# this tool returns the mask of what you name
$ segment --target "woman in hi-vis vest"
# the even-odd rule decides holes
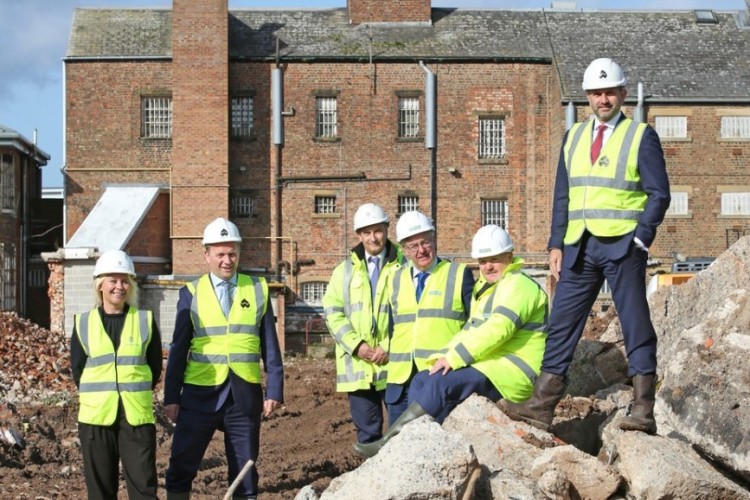
[[[71,365],[74,381],[78,388],[80,405],[78,418],[79,434],[84,462],[84,473],[89,499],[117,500],[119,464],[121,460],[129,499],[157,499],[156,448],[156,435],[152,393],[162,371],[162,352],[160,335],[151,311],[136,309],[138,293],[133,262],[125,252],[117,250],[104,252],[95,264],[93,287],[96,305],[91,311],[75,315],[74,330],[71,339]]]

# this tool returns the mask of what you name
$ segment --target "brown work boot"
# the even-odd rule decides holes
[[[647,375],[636,375],[633,379],[634,396],[632,406],[627,416],[623,417],[619,424],[619,428],[623,430],[635,430],[644,432],[650,434],[656,434],[656,423],[653,412],[655,401],[655,393],[656,389],[655,378],[655,374],[649,374]]]
[[[502,399],[497,406],[509,417],[514,420],[519,420],[545,431],[549,431],[554,417],[554,411],[557,404],[562,397],[565,389],[565,376],[541,372],[534,386],[532,397],[523,403],[512,403]]]

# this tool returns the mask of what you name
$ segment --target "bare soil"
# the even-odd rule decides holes
[[[330,483],[331,479],[359,466],[363,460],[351,449],[357,435],[350,417],[347,396],[335,392],[335,369],[333,360],[288,356],[285,360],[285,405],[262,424],[260,457],[257,465],[260,476],[260,490],[264,500],[292,499],[302,487],[312,484],[319,493]],[[0,439],[0,499],[86,499],[80,449],[77,438],[77,398],[71,397],[56,403],[53,396],[47,400],[48,404],[13,404],[6,401],[0,402],[0,423],[5,429],[14,428],[22,434],[25,445],[22,449]],[[193,485],[193,499],[221,499],[228,489],[222,432],[217,432],[204,457],[201,469]],[[159,478],[160,497],[165,499],[164,478],[170,451],[172,426],[165,417],[161,405],[157,403],[157,467]],[[126,499],[125,483],[121,481],[119,498]]]

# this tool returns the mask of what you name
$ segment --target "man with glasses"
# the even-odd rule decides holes
[[[390,426],[407,410],[410,384],[415,374],[429,368],[427,362],[431,355],[441,352],[453,336],[461,330],[469,315],[474,278],[465,264],[457,264],[437,257],[434,225],[431,220],[419,211],[408,211],[399,218],[396,230],[399,243],[410,264],[399,269],[394,273],[389,289],[389,298],[393,323],[389,356],[388,373],[385,399]],[[361,453],[362,443],[354,446]]]

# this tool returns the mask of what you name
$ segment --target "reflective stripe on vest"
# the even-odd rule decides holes
[[[111,425],[115,422],[120,399],[124,409],[127,421],[132,425],[154,424],[152,389],[152,374],[146,359],[146,351],[151,338],[152,314],[148,311],[141,311],[131,307],[126,314],[117,354],[114,350],[114,346],[105,329],[98,310],[89,311],[75,317],[77,335],[80,343],[87,356],[87,360],[79,384],[79,396],[80,404],[78,421],[93,425]]]
[[[591,145],[592,120],[574,125],[569,134],[564,150],[569,187],[568,224],[564,242],[570,244],[576,243],[586,229],[596,236],[619,236],[630,232],[634,229],[646,203],[647,196],[643,191],[637,164],[639,147],[647,126],[625,118],[615,129],[595,165],[591,165],[589,153]]]
[[[229,374],[230,369],[243,380],[252,383],[261,383],[260,352],[260,325],[267,306],[268,298],[268,288],[264,279],[239,274],[233,301],[228,318],[223,312],[208,274],[187,285],[192,294],[190,313],[195,333],[192,340],[185,375],[185,383],[203,386],[212,386],[219,385],[225,381]]]

